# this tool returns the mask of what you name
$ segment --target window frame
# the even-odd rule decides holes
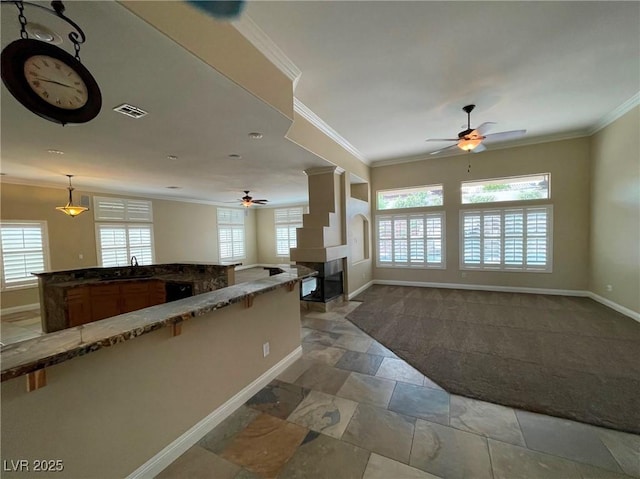
[[[382,214],[376,215],[375,228],[376,252],[376,267],[381,268],[414,269],[430,269],[446,270],[446,215],[445,211],[431,211],[427,212],[418,212],[396,213]],[[440,243],[440,257],[441,261],[438,263],[429,262],[427,251],[427,233],[425,224],[422,239],[424,242],[424,262],[416,264],[410,262],[411,249],[409,244],[411,240],[409,220],[413,217],[422,219],[426,221],[428,217],[432,217],[436,216],[440,218],[440,237],[430,239],[439,239]],[[394,220],[401,220],[406,219],[407,223],[407,236],[406,241],[407,261],[403,262],[392,260],[391,262],[381,261],[381,253],[380,220],[392,219],[391,234],[392,234],[391,243],[392,258],[395,254],[396,249],[395,245]]]
[[[553,205],[548,205],[495,207],[483,208],[461,209],[459,213],[459,269],[463,271],[519,272],[524,273],[553,273]],[[526,265],[528,235],[527,230],[527,214],[532,210],[539,210],[545,208],[547,217],[546,230],[546,263],[544,267]],[[505,230],[504,225],[506,212],[522,211],[523,216],[522,231],[522,266],[505,264]],[[494,214],[500,212],[500,263],[485,265],[483,244],[485,239],[484,228],[484,216],[489,213]],[[465,216],[480,213],[480,265],[465,263],[464,253],[465,249],[465,239],[464,222]]]
[[[48,230],[48,224],[46,220],[0,220],[0,227],[4,226],[31,225],[40,225],[42,244],[43,268],[43,272],[50,271],[50,256]],[[38,287],[38,278],[35,276],[25,277],[25,281],[21,281],[16,284],[7,283],[4,268],[4,250],[2,246],[1,236],[0,238],[0,291],[12,291],[31,288]]]
[[[479,208],[484,207],[480,205],[488,205],[500,203],[513,203],[537,201],[541,201],[543,202],[551,200],[551,172],[546,172],[544,173],[540,173],[520,175],[504,177],[480,179],[465,181],[460,181],[460,204],[463,206]],[[504,180],[511,180],[541,177],[547,177],[547,197],[540,198],[510,199],[505,199],[477,202],[465,202],[463,189],[465,185],[471,183],[494,182],[499,183]],[[506,181],[502,184],[508,184]]]
[[[303,206],[298,206],[296,207],[278,208],[274,209],[275,246],[275,257],[286,258],[290,257],[290,248],[297,248],[297,234],[294,230],[293,238],[291,235],[291,227],[299,228],[303,228],[303,217],[305,211]],[[278,234],[278,228],[287,228],[287,242],[288,246],[287,253],[283,254],[278,251],[279,241],[284,241],[279,239]],[[289,218],[289,221],[282,221],[278,222],[278,211],[288,211],[287,216],[290,218],[292,210],[299,211],[299,213],[293,213],[301,218],[299,221],[293,221]],[[293,245],[291,244],[293,239]]]
[[[232,208],[217,208],[216,216],[217,214],[216,228],[217,226],[218,248],[219,260],[221,263],[228,262],[232,262],[246,259],[247,251],[245,211]],[[231,229],[231,246],[232,256],[223,258],[222,252],[221,227]],[[242,255],[236,255],[234,251],[234,244],[233,235],[234,229],[242,229]],[[226,222],[221,222],[220,219],[222,211],[228,211],[232,212],[231,217],[235,216],[242,219],[242,223]],[[230,243],[225,241],[224,243]]]
[[[100,267],[118,267],[130,265],[130,260],[132,256],[131,251],[132,248],[130,244],[129,233],[129,228],[139,228],[141,227],[148,228],[150,232],[150,239],[151,261],[148,263],[137,257],[135,258],[139,261],[139,265],[146,265],[155,264],[155,247],[153,223],[132,223],[123,222],[117,223],[105,222],[95,223],[97,256],[98,262]],[[102,251],[103,251],[101,233],[101,228],[102,226],[114,228],[119,227],[123,227],[125,232],[127,259],[125,265],[113,265],[105,266],[103,262]]]
[[[387,211],[402,210],[406,209],[411,210],[418,208],[440,208],[444,207],[444,183],[436,183],[436,184],[412,186],[405,187],[376,190],[375,198],[376,200],[376,211],[387,212]],[[415,193],[419,193],[422,188],[426,194],[430,191],[437,190],[437,186],[442,193],[442,203],[438,205],[422,205],[394,208],[380,209],[380,194],[388,192],[398,192],[415,190]]]

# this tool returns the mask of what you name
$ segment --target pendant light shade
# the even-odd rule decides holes
[[[66,175],[69,179],[69,185],[68,189],[69,193],[68,202],[65,206],[56,207],[56,210],[60,211],[64,213],[69,216],[74,217],[88,210],[89,208],[81,206],[77,206],[73,204],[72,193],[74,189],[71,184],[71,179],[74,175]]]

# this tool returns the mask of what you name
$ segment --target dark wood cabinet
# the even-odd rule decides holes
[[[134,311],[155,305],[165,303],[166,298],[164,281],[151,279],[139,281],[125,281],[117,283],[87,285],[68,289],[65,294],[65,314],[67,327],[72,327]]]
[[[145,308],[150,305],[149,290],[149,282],[145,281],[146,282],[125,283],[120,286],[121,309],[121,313],[125,313]]]
[[[165,285],[164,281],[156,280],[148,281],[149,285],[149,306],[160,304],[164,304],[166,301],[166,294]]]
[[[78,326],[92,321],[91,316],[91,305],[89,287],[87,286],[81,286],[83,287],[74,288],[67,291],[65,305],[66,311],[65,311],[68,321],[69,327]]]
[[[114,284],[105,284],[103,285],[94,285],[90,286],[91,314],[91,320],[95,321],[118,315],[122,312],[120,302],[120,285]]]

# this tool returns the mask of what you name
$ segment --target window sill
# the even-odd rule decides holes
[[[22,290],[27,289],[31,289],[38,288],[38,284],[36,283],[32,283],[34,284],[23,285],[9,286],[5,286],[1,288],[0,287],[0,292],[6,292]]]
[[[519,269],[513,268],[505,269],[507,268],[476,267],[478,268],[460,266],[459,270],[461,271],[489,272],[494,272],[517,273],[551,273],[554,271],[551,269],[546,270],[534,269]]]
[[[424,270],[445,270],[447,269],[445,265],[432,266],[418,265],[390,265],[377,263],[376,266],[377,268],[398,269]]]

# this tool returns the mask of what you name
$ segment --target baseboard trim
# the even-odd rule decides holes
[[[582,290],[569,290],[541,288],[520,287],[471,284],[447,283],[425,282],[404,281],[390,280],[373,280],[372,284],[403,286],[426,287],[438,288],[457,289],[505,292],[526,293],[571,296],[585,297],[589,296],[589,292]]]
[[[302,356],[302,347],[300,346],[284,358],[203,419],[130,474],[126,479],[138,479],[154,477],[167,467],[221,422],[282,372],[295,361]]]
[[[588,292],[588,297],[612,309],[633,319],[638,322],[640,322],[640,313],[634,311],[610,300],[596,294],[592,292]]]
[[[32,303],[34,304],[30,304],[19,306],[18,306],[7,308],[0,310],[0,315],[4,316],[4,315],[21,312],[34,310],[38,310],[40,308],[40,304],[38,303]]]
[[[351,293],[348,294],[348,300],[350,300],[354,297],[358,295],[367,289],[372,285],[375,283],[373,281],[369,281],[369,282],[357,289]]]

